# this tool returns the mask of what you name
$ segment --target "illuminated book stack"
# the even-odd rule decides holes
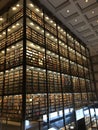
[[[79,128],[78,120],[84,119],[85,123],[87,129],[91,128],[93,125],[97,125],[97,121],[96,117],[97,109],[95,109],[95,104],[97,99],[95,91],[94,79],[92,75],[92,69],[90,65],[90,58],[89,49],[67,29],[42,6],[37,2],[29,0],[19,0],[16,4],[12,6],[9,10],[2,15],[2,19],[0,19],[0,128],[3,130],[8,130],[12,128],[19,130],[27,130],[31,129],[40,130],[53,130],[51,129],[60,130],[69,130],[71,129],[78,130]]]

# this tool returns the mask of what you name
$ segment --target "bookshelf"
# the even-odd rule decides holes
[[[16,10],[9,9],[9,17],[7,18],[4,17],[4,21],[0,25],[0,114],[0,118],[3,122],[7,122],[6,125],[9,125],[9,121],[16,125],[16,121],[21,124],[19,128],[23,130],[29,127],[26,123],[27,121],[33,128],[46,130],[54,126],[58,123],[62,122],[60,128],[65,128],[65,130],[69,130],[71,125],[77,129],[77,123],[76,118],[75,111],[83,107],[85,121],[87,122],[89,121],[90,127],[93,122],[90,111],[90,106],[94,105],[95,101],[97,101],[96,93],[91,73],[91,67],[87,67],[90,63],[89,57],[90,59],[89,51],[85,44],[74,36],[69,30],[60,23],[54,17],[50,16],[46,10],[39,4],[33,1],[29,0],[28,1],[24,8],[23,5],[25,0],[19,0],[15,7],[17,7]],[[85,107],[88,107],[89,117],[85,113]],[[54,118],[50,117],[54,113]],[[67,121],[68,116],[71,118]],[[6,16],[5,12],[2,16]],[[68,111],[66,116],[66,110]],[[25,117],[25,119],[22,118]]]

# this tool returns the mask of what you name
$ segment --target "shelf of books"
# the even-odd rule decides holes
[[[19,126],[19,129],[25,130],[30,128],[35,129],[43,130],[47,130],[53,127],[53,128],[61,130],[69,130],[71,129],[78,130],[76,115],[77,110],[83,109],[83,116],[87,125],[87,130],[95,123],[97,123],[97,119],[91,113],[91,107],[94,111],[96,116],[96,111],[94,105],[97,101],[96,92],[94,84],[94,80],[92,75],[92,71],[90,65],[90,59],[89,51],[86,46],[86,45],[77,39],[60,23],[55,18],[48,14],[46,10],[41,6],[37,2],[29,0],[26,3],[26,0],[19,0],[18,3],[9,9],[9,17],[5,12],[2,16],[3,20],[0,23],[0,118],[2,130],[7,126],[6,129],[9,130],[9,126]]]

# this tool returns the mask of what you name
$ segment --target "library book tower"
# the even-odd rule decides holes
[[[80,40],[57,19],[44,7],[40,4],[38,0],[17,0],[17,2],[13,5],[5,12],[4,12],[0,18],[0,130],[73,130],[93,130],[93,128],[98,128],[97,113],[97,98],[93,73],[93,69],[91,63],[89,50],[84,43]]]

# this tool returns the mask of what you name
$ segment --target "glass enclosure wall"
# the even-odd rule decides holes
[[[27,130],[31,129],[42,130],[72,130],[70,129],[79,130],[78,120],[84,118],[87,130],[90,128],[97,126],[97,109],[95,109],[95,103],[97,103],[96,90],[95,91],[94,80],[92,74],[92,70],[91,66],[90,59],[89,49],[79,40],[65,27],[55,18],[50,15],[39,3],[32,0],[19,0],[15,5],[8,10],[8,12],[3,14],[0,20],[0,124],[1,130],[9,130],[12,128],[16,130]]]

